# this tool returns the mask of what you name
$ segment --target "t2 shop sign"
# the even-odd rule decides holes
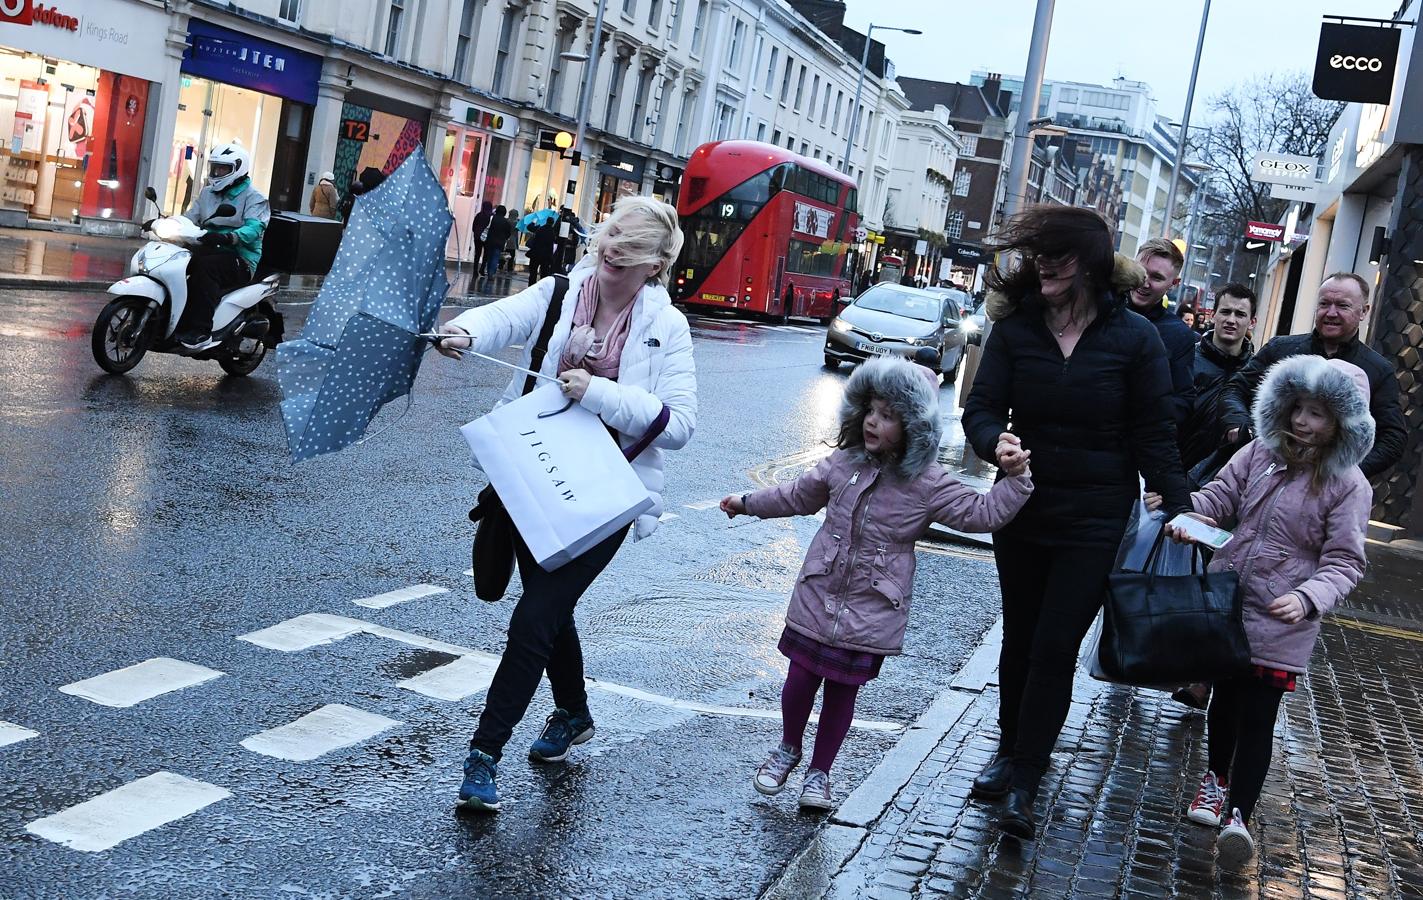
[[[1372,104],[1386,104],[1390,102],[1401,34],[1398,28],[1336,23],[1322,23],[1312,87],[1314,94],[1323,99]]]
[[[1245,231],[1246,240],[1279,242],[1283,241],[1286,229],[1284,225],[1279,225],[1252,221],[1247,223]]]

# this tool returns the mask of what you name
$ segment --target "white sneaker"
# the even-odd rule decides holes
[[[1255,855],[1255,844],[1238,809],[1234,809],[1227,818],[1225,826],[1221,831],[1217,840],[1218,863],[1227,869],[1238,870],[1244,867]]]
[[[827,811],[833,808],[828,774],[813,768],[808,770],[805,776],[799,802],[800,808],[822,811]]]
[[[753,785],[758,792],[765,795],[774,795],[783,790],[790,773],[801,761],[801,751],[782,743],[773,750],[758,769],[753,779]]]
[[[1226,788],[1213,771],[1208,771],[1202,779],[1195,798],[1187,811],[1187,819],[1192,822],[1212,827],[1220,826],[1226,798]]]

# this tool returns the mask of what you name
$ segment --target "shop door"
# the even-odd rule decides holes
[[[482,205],[483,193],[482,187],[487,163],[488,149],[487,142],[482,134],[462,129],[449,129],[447,133],[445,157],[448,161],[446,168],[449,173],[446,188],[451,210],[455,221],[447,247],[447,257],[464,261],[472,261],[474,253],[473,219]]]
[[[303,183],[310,132],[312,107],[287,99],[282,103],[281,118],[281,127],[274,151],[269,199],[272,211],[290,211],[305,212],[301,207]]]

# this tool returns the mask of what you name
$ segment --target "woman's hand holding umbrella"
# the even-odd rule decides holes
[[[434,343],[438,352],[450,358],[457,359],[462,358],[461,350],[468,349],[471,345],[471,339],[468,333],[459,327],[446,324],[437,329],[440,335],[452,335],[452,337],[437,339]]]

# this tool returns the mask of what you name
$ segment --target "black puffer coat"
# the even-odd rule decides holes
[[[1173,389],[1166,351],[1154,325],[1126,307],[1123,298],[1104,293],[1095,320],[1085,329],[1070,358],[1064,358],[1056,340],[1043,321],[1041,299],[1032,298],[1020,308],[1000,296],[990,297],[989,307],[996,315],[963,416],[963,425],[970,444],[981,458],[992,461],[999,434],[1010,426],[1031,454],[1030,465],[1036,489],[1021,513],[1000,533],[1047,546],[1117,547],[1139,493],[1138,471],[1145,475],[1148,489],[1162,494],[1168,514],[1190,510],[1190,496],[1177,448],[1172,405]]]

